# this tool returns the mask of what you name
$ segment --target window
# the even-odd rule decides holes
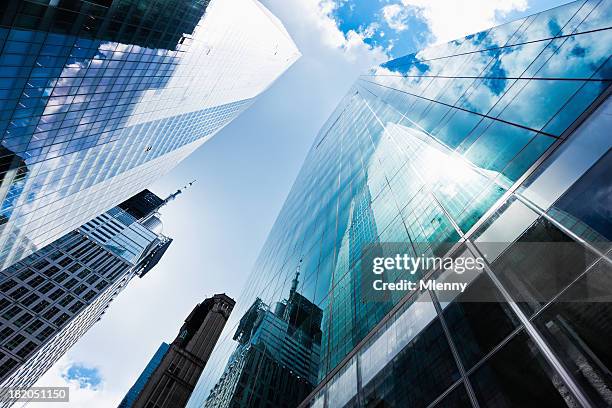
[[[109,283],[103,280],[96,285],[96,289],[100,291],[107,287],[109,284]]]
[[[0,367],[0,376],[3,376],[10,372],[10,371],[18,365],[17,361],[13,359],[9,359],[3,363]]]
[[[32,308],[32,310],[37,313],[39,313],[45,308],[49,305],[49,302],[45,300],[42,300]]]
[[[18,334],[6,343],[5,348],[12,351],[13,350],[21,344],[25,339],[24,335]]]
[[[18,306],[13,306],[13,307],[3,314],[3,318],[9,321],[20,313],[23,310]]]
[[[30,334],[34,333],[35,332],[41,327],[45,324],[40,320],[37,319],[30,323],[25,329],[26,332]]]
[[[54,260],[55,260],[62,256],[62,252],[58,250],[54,251],[49,257],[50,258]]]
[[[53,300],[57,300],[66,292],[61,289],[56,289],[56,290],[49,295],[47,296]]]
[[[32,293],[21,301],[22,304],[26,306],[29,306],[37,300],[39,299],[39,296],[37,294],[33,293]]]
[[[36,276],[28,282],[26,283],[33,288],[35,288],[37,287],[44,282],[44,278],[40,276]]]
[[[486,275],[481,273],[467,288],[457,299],[446,307],[443,314],[462,360],[466,369],[470,368],[509,335],[520,323],[491,281]]]
[[[585,247],[574,241],[562,231],[545,218],[539,218],[501,255],[492,263],[492,269],[513,298],[517,301],[519,306],[529,315],[538,310],[570,283],[591,264],[595,262],[595,255]]]
[[[25,358],[30,354],[36,349],[38,345],[35,343],[31,341],[30,341],[25,345],[16,353],[19,357],[24,358]]]
[[[5,340],[14,333],[14,330],[9,327],[5,327],[4,329],[0,330],[0,341],[4,341]]]
[[[47,270],[43,272],[43,274],[49,277],[51,277],[60,270],[59,269],[57,266],[52,266],[47,269]]]
[[[55,307],[50,308],[43,316],[45,319],[50,320],[59,312],[59,310],[58,308],[54,306]]]
[[[612,169],[612,150],[610,150],[559,199],[549,211],[552,216],[565,226],[599,247],[605,252],[609,247],[609,242],[612,238],[612,211],[610,207],[610,192],[612,188],[612,177],[608,177]],[[592,198],[585,201],[585,197]]]
[[[69,276],[68,273],[64,272],[60,274],[55,278],[54,279],[55,282],[59,283],[63,281]]]
[[[34,264],[33,267],[39,271],[45,268],[50,263],[45,259],[41,259],[41,260]]]
[[[387,365],[370,377],[369,381],[364,383],[363,390],[366,406],[375,406],[383,401],[390,406],[403,407],[426,406],[457,380],[460,376],[441,324],[438,318],[434,318],[427,326],[393,357],[389,361]],[[382,337],[377,341],[382,341],[385,349],[393,340]],[[402,389],[402,384],[411,384],[410,392],[397,392]],[[338,391],[348,387],[345,383],[340,382]],[[376,347],[375,342],[371,347]]]
[[[62,298],[59,303],[60,305],[64,307],[71,303],[75,298],[72,295],[68,294]]]
[[[18,327],[21,327],[27,323],[31,320],[33,316],[29,313],[25,312],[27,313],[22,314],[19,318],[15,320],[14,324]]]
[[[19,279],[23,281],[25,281],[34,274],[31,270],[27,269],[25,270],[19,274]]]
[[[58,262],[59,265],[63,267],[65,267],[69,265],[72,261],[72,259],[68,257],[66,257],[64,258]]]
[[[87,286],[83,284],[82,284],[78,286],[74,291],[75,294],[79,295],[87,289]]]
[[[612,395],[608,392],[610,385],[610,369],[612,369],[612,350],[608,344],[612,334],[612,325],[608,317],[612,312],[612,267],[604,260],[600,260],[575,282],[553,303],[547,306],[535,320],[536,325],[567,368],[571,371],[575,378],[588,392],[595,406],[612,406]]]
[[[78,301],[76,303],[72,305],[69,309],[70,312],[75,313],[76,313],[84,307],[86,305],[82,302]]]
[[[90,291],[86,293],[83,297],[86,301],[90,301],[95,297],[96,293],[95,291],[91,290]]]
[[[47,327],[41,331],[36,337],[38,340],[43,341],[44,341],[51,336],[54,332],[53,328]]]
[[[555,379],[548,364],[538,351],[536,347],[524,332],[521,332],[481,365],[469,378],[480,406],[536,407],[548,407],[579,406],[569,392],[564,392]]]
[[[55,287],[51,282],[47,282],[46,284],[39,288],[38,289],[39,292],[44,294],[48,292]]]
[[[58,326],[62,326],[68,320],[70,316],[68,314],[64,313],[63,313],[55,319],[53,323]]]
[[[72,278],[64,284],[64,286],[65,288],[70,289],[75,286],[78,282],[79,281],[74,278]]]
[[[29,291],[26,287],[22,286],[13,291],[9,296],[15,300],[17,300],[24,296],[25,294],[29,292]]]
[[[76,263],[72,265],[68,268],[69,271],[73,273],[77,271],[81,268],[81,265],[78,263]]]
[[[17,285],[17,281],[16,281],[12,279],[5,282],[0,285],[0,291],[4,292],[8,292],[11,289]]]

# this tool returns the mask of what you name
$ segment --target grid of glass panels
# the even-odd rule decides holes
[[[79,317],[99,296],[121,279],[133,266],[120,258],[112,255],[84,236],[76,232],[72,232],[2,272],[5,277],[0,287],[1,307],[0,321],[1,333],[0,350],[2,357],[0,364],[0,382],[11,381],[21,384],[33,384],[44,371],[33,371],[25,370],[19,367],[29,366],[33,356],[74,319]],[[51,361],[47,368],[63,355],[67,348],[60,350],[56,348],[56,352],[46,356],[39,356],[38,360],[45,359]],[[79,328],[81,335],[96,321]],[[15,369],[20,369],[20,376],[15,376]]]
[[[28,388],[34,385],[36,381],[60,359],[68,349],[74,345],[104,314],[107,308],[115,297],[130,281],[130,277],[126,276],[122,279],[118,280],[106,289],[67,324],[50,336],[41,347],[37,350],[15,371],[3,382],[3,386],[9,387]],[[1,402],[3,408],[11,407],[12,403]]]
[[[6,385],[30,386],[76,342],[101,316],[112,300],[140,269],[134,267],[157,245],[163,245],[167,238],[150,231],[136,221],[135,217],[116,207],[95,218],[77,230],[69,233],[0,273],[0,382]]]
[[[140,0],[43,2],[35,0],[9,0],[0,5],[0,206],[0,267],[6,267],[143,189],[203,143],[250,105],[256,96],[300,56],[284,27],[254,0],[234,0],[213,2],[178,0],[145,2]],[[248,19],[253,25],[243,24]]]
[[[612,340],[610,325],[601,317],[610,313],[610,302],[563,304],[562,299],[584,284],[601,287],[603,299],[610,294],[610,176],[611,171],[610,106],[606,101],[612,76],[609,66],[612,11],[609,1],[581,0],[383,64],[359,79],[319,133],[259,257],[231,320],[241,315],[256,296],[273,305],[287,291],[297,265],[302,263],[299,291],[324,310],[320,386],[306,403],[318,407],[373,406],[582,406],[609,406],[612,402],[612,362],[607,344]],[[394,296],[387,302],[362,302],[360,290],[361,258],[367,245],[386,242],[404,243],[408,254],[480,254],[480,242],[508,242],[504,255],[489,258],[485,270],[471,277],[466,295],[487,292],[500,303],[439,303],[434,292],[416,293],[408,297]],[[586,269],[569,266],[558,277],[559,289],[546,300],[514,307],[517,294],[542,300],[541,283],[546,280],[546,252],[527,257],[514,242],[581,242],[589,255]],[[190,407],[201,406],[232,350],[221,339],[190,401]],[[229,339],[233,326],[229,321],[225,332]],[[515,258],[526,258],[524,264],[512,263]]]

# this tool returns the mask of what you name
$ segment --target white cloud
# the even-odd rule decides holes
[[[89,386],[83,386],[83,382],[76,378],[70,379],[67,373],[69,368],[76,363],[68,357],[64,356],[42,377],[39,380],[35,385],[41,387],[45,386],[52,387],[69,387],[69,403],[53,403],[54,408],[72,408],[76,407],[99,408],[105,408],[118,405],[124,395],[120,392],[110,390],[104,379],[95,387]]]
[[[297,16],[302,20],[302,24],[308,24],[311,34],[318,34],[317,38],[311,38],[311,40],[318,40],[322,43],[330,47],[343,50],[344,56],[352,61],[362,60],[365,58],[373,64],[383,62],[387,57],[382,47],[373,47],[363,42],[364,38],[370,38],[379,27],[376,23],[370,25],[358,32],[354,30],[349,30],[346,34],[341,31],[332,14],[343,3],[332,0],[301,0],[288,2],[288,6],[292,7],[292,13]]]
[[[408,27],[407,21],[408,15],[408,9],[400,4],[391,4],[385,5],[382,9],[382,14],[383,18],[389,27],[397,32],[405,31]]]
[[[380,24],[376,22],[373,22],[364,28],[361,28],[360,31],[363,34],[364,38],[371,38],[375,35],[377,30],[380,28]]]
[[[500,19],[512,11],[524,11],[527,7],[527,0],[456,0],[452,1],[434,0],[400,0],[405,9],[414,8],[414,12],[426,21],[433,36],[435,43],[447,42],[491,27],[501,23]]]

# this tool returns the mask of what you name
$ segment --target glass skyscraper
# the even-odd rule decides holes
[[[142,278],[157,264],[173,240],[161,234],[161,223],[157,210],[179,194],[181,189],[164,200],[147,190],[140,193],[4,270],[0,274],[0,386],[26,388],[31,386],[81,338],[103,315],[110,304],[135,276]],[[0,406],[11,406],[12,402],[0,396]]]
[[[0,268],[5,268],[145,188],[206,141],[241,112],[301,55],[280,22],[256,0],[180,0],[59,0],[55,1],[7,0],[0,5]]]
[[[320,356],[322,310],[297,292],[299,271],[293,282],[287,299],[277,303],[273,311],[258,298],[241,318],[233,338],[238,345],[230,358],[222,375],[203,405],[207,408],[230,408],[240,406],[283,407],[296,406],[310,393],[317,382],[317,378]]]
[[[141,392],[151,376],[160,364],[163,358],[170,346],[167,343],[163,342],[145,367],[143,371],[137,379],[133,386],[128,391],[126,395],[117,408],[131,408],[136,400],[140,392]]]
[[[611,79],[612,7],[609,1],[581,0],[393,60],[361,76],[320,131],[265,244],[236,307],[238,317],[257,297],[272,305],[287,292],[296,266],[301,262],[302,280],[298,291],[323,311],[319,384],[301,406],[323,408],[352,407],[606,407],[612,405],[612,323],[612,266],[611,259],[612,217],[612,106],[608,100]],[[383,300],[369,301],[362,292],[364,256],[371,250],[384,251],[386,242],[402,246],[404,254],[484,257],[483,268],[463,278],[469,285],[464,292],[446,300],[435,290],[395,292]],[[188,407],[202,407],[232,353],[230,341],[218,344]],[[419,270],[419,276],[445,279],[445,270]],[[577,252],[567,253],[547,250],[551,244],[567,244]]]

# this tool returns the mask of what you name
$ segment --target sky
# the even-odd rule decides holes
[[[163,341],[170,342],[175,338],[183,321],[195,305],[215,293],[224,293],[237,298],[318,130],[358,76],[374,65],[436,43],[448,41],[508,21],[562,4],[550,0],[262,0],[263,4],[282,21],[302,53],[302,57],[247,110],[197,151],[151,187],[152,191],[163,197],[195,178],[196,184],[162,211],[165,234],[175,240],[157,267],[142,279],[135,279],[115,300],[104,317],[38,382],[39,386],[69,386],[71,403],[67,404],[56,403],[54,407],[112,407],[118,404]]]

